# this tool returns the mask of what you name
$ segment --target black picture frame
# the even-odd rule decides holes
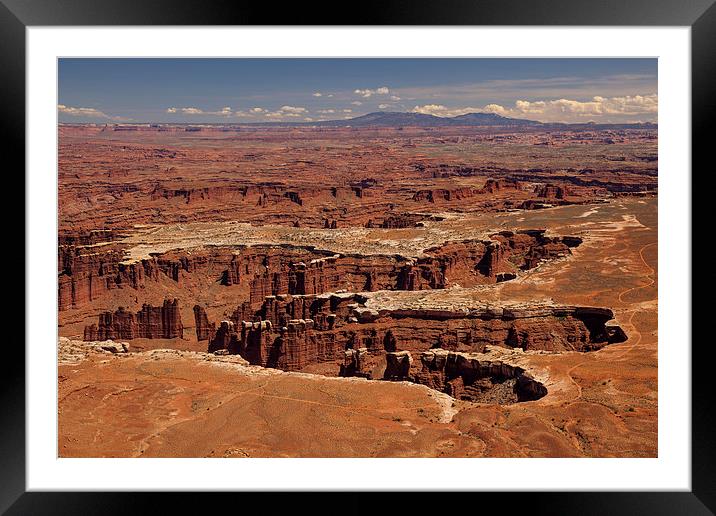
[[[25,29],[29,26],[136,25],[452,25],[690,26],[692,38],[692,162],[705,164],[711,144],[709,131],[716,104],[716,47],[716,7],[713,0],[444,0],[440,2],[400,0],[364,1],[349,14],[340,15],[339,3],[318,2],[277,4],[213,0],[174,1],[170,0],[0,0],[0,95],[3,156],[17,158],[18,168],[25,165]],[[257,501],[277,509],[286,498],[280,494],[204,494],[25,492],[25,354],[15,338],[5,343],[3,356],[2,421],[0,428],[0,455],[2,462],[0,489],[0,510],[12,514],[129,514],[167,511],[169,498],[183,510],[207,510],[217,502],[240,496],[244,510]],[[712,382],[708,352],[712,339],[703,340],[692,349],[692,492],[481,493],[461,502],[485,508],[486,503],[535,514],[713,514],[716,509],[716,462],[713,439],[716,422],[711,402]],[[366,499],[371,494],[341,493],[340,498],[324,505],[336,512],[353,514],[377,508],[375,502]],[[694,285],[690,276],[682,279],[693,284],[692,329],[709,318],[710,303],[698,303],[696,294],[713,286],[714,272],[708,272],[708,277]],[[444,511],[446,496],[415,494],[401,498],[400,513],[429,509],[433,503]],[[692,221],[708,220],[709,201],[698,202],[692,197]],[[10,271],[26,269],[23,245],[12,252]],[[706,254],[692,253],[692,271],[711,271]],[[707,195],[706,178],[700,178],[697,193]],[[692,230],[692,242],[698,241],[695,226]],[[24,319],[30,321],[32,306]],[[19,181],[18,188],[24,190],[24,183]]]

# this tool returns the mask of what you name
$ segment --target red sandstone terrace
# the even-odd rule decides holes
[[[127,262],[126,257],[129,253],[120,242],[106,245],[60,244],[59,310],[75,308],[106,295],[116,288],[144,289],[147,281],[158,281],[160,274],[178,282],[187,275],[203,275],[226,286],[237,285],[249,290],[248,300],[252,303],[261,302],[266,295],[286,294],[313,294],[345,289],[372,291],[379,290],[416,290],[447,287],[456,284],[466,286],[514,279],[519,271],[532,269],[542,261],[567,256],[582,240],[577,237],[547,237],[542,230],[516,232],[504,231],[491,235],[485,240],[470,240],[451,242],[420,251],[421,257],[378,254],[363,256],[355,253],[342,254],[309,246],[242,245],[234,247],[213,247],[153,254],[150,258]]]

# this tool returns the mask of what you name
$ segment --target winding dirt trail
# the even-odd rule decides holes
[[[657,242],[651,242],[641,247],[639,251],[639,257],[643,265],[650,271],[648,275],[649,283],[624,290],[618,295],[618,299],[621,303],[625,303],[622,296],[634,291],[650,287],[655,283],[655,269],[648,264],[644,258],[643,252],[649,247],[657,244]],[[632,313],[628,321],[632,335],[636,335],[636,339],[629,348],[618,354],[613,358],[617,359],[622,358],[635,349],[642,339],[642,334],[638,330],[633,322],[634,316],[640,311],[636,308]],[[569,379],[574,385],[578,391],[577,395],[570,404],[582,398],[582,388],[575,380],[572,375],[575,370],[590,361],[584,360],[575,365],[568,370],[566,374]]]
[[[650,272],[647,276],[649,283],[628,289],[620,293],[618,297],[620,302],[624,303],[623,296],[628,293],[650,287],[655,284],[655,269],[646,262],[643,255],[644,250],[649,247],[658,243],[656,242],[652,242],[645,245],[640,249],[639,254],[642,264],[648,268]],[[616,356],[617,359],[621,358],[632,352],[641,341],[642,339],[642,334],[637,329],[633,322],[634,317],[640,311],[635,308],[630,317],[628,323],[634,333],[636,333],[637,337],[636,341],[628,348]]]

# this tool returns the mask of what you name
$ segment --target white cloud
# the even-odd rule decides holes
[[[508,112],[509,110],[498,104],[487,104],[484,108],[478,111],[498,114],[504,116],[508,116]]]
[[[400,97],[396,95],[392,95],[390,98],[392,99],[390,100],[397,101],[401,100],[401,97]]]
[[[358,106],[362,105],[362,102],[358,101],[354,101],[350,103],[353,105]]]
[[[374,95],[387,95],[390,91],[388,87],[384,86],[374,89],[354,89],[354,93],[359,95],[365,98],[368,98]]]
[[[305,107],[297,107],[286,105],[282,106],[279,111],[287,113],[292,113],[296,114],[305,113],[308,111]]]
[[[324,109],[322,110],[318,110],[318,113],[323,114],[330,114],[335,113],[335,110],[333,109]]]
[[[658,112],[658,94],[642,95],[611,97],[594,96],[590,101],[581,101],[566,99],[561,99],[545,101],[534,101],[516,100],[514,107],[507,107],[497,104],[490,104],[484,107],[484,111],[511,117],[531,117],[537,120],[548,122],[557,121],[579,122],[588,119],[608,119],[612,116],[618,117],[643,115],[655,117]]]
[[[479,112],[484,110],[482,108],[472,107],[457,108],[451,109],[439,104],[427,104],[420,106],[415,106],[412,110],[412,112],[426,114],[443,117],[452,117],[471,112]]]
[[[343,111],[342,109],[343,113],[352,113],[352,109],[343,109]]]
[[[512,107],[493,103],[480,107],[463,107],[449,108],[440,104],[427,104],[413,107],[412,112],[427,114],[444,117],[451,117],[473,112],[485,112],[513,118],[527,118],[544,122],[584,122],[592,119],[596,121],[603,120],[610,120],[610,117],[620,117],[640,115],[645,115],[655,117],[658,111],[658,98],[656,94],[610,97],[594,96],[590,101],[582,101],[566,99],[527,101],[518,99]]]
[[[388,104],[379,104],[378,107],[380,109],[386,109],[390,107],[390,105]]]
[[[59,103],[57,107],[59,112],[65,114],[73,116],[83,117],[91,117],[111,119],[112,117],[94,108],[78,107],[70,107]]]
[[[174,114],[179,113],[186,115],[204,115],[228,117],[234,117],[251,116],[251,114],[243,111],[233,111],[231,107],[226,106],[214,111],[206,111],[200,108],[194,107],[180,107],[182,108],[173,107],[167,108],[166,113]]]
[[[230,107],[225,107],[220,110],[214,111],[205,111],[199,108],[193,107],[183,107],[178,109],[182,114],[191,115],[222,115],[226,116],[232,114]],[[177,108],[170,108],[175,110],[171,112],[177,112]]]
[[[304,117],[303,120],[309,122],[314,121],[314,119],[310,117]]]
[[[285,105],[273,112],[265,112],[264,116],[271,118],[298,117],[308,114],[308,110],[304,107],[298,107]]]
[[[94,108],[78,107],[73,107],[62,104],[58,104],[57,107],[58,111],[63,114],[78,117],[84,117],[105,119],[117,122],[130,122],[134,119],[120,116],[112,116],[105,113],[104,112]]]
[[[314,97],[322,97],[322,93],[320,92],[315,92],[311,95]]]
[[[253,113],[258,114],[266,112],[266,110],[260,107],[254,107],[250,109],[250,112]]]

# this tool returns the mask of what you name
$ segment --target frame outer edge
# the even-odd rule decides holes
[[[97,11],[83,14],[79,12],[85,1],[73,2],[74,9],[67,9],[64,15],[55,17],[52,9],[42,9],[50,6],[49,2],[41,0],[30,6],[11,0],[4,0],[0,5],[0,33],[3,43],[0,47],[0,65],[5,73],[0,87],[4,116],[0,123],[3,145],[8,151],[7,155],[18,154],[17,149],[24,148],[25,122],[25,24],[60,25],[67,22],[75,24],[92,24]],[[22,366],[6,376],[1,400],[6,418],[0,429],[0,455],[3,465],[3,480],[0,484],[0,512],[4,512],[25,490],[25,462],[24,351],[8,346],[6,358]],[[716,89],[714,53],[712,38],[716,31],[716,5],[710,0],[697,2],[699,6],[692,29],[692,104],[700,108],[692,113],[693,159],[708,157],[708,130],[714,110],[714,93]],[[692,473],[693,491],[705,510],[710,512],[716,502],[716,478],[714,471],[715,460],[711,434],[716,422],[713,412],[708,410],[710,403],[709,374],[702,375],[709,363],[703,350],[694,347],[693,397],[699,401],[696,405],[706,410],[693,411],[693,456]],[[659,8],[661,25],[684,24],[683,12],[678,17]],[[693,222],[709,216],[706,205],[692,203]],[[128,8],[128,15],[135,24],[142,18],[141,9]],[[692,320],[709,314],[694,302]],[[693,256],[694,270],[703,270],[703,259]],[[14,255],[14,261],[25,260],[24,244],[22,251]],[[678,2],[667,2],[672,9],[678,11]],[[188,20],[187,12],[181,9],[177,14]],[[474,20],[474,12],[465,18],[467,24]],[[25,494],[15,505],[21,505],[28,498]],[[123,17],[113,23],[127,22],[129,18]],[[695,14],[693,3],[688,13]],[[644,24],[653,24],[653,19],[649,18]],[[531,24],[538,24],[540,20],[533,20]],[[196,22],[205,22],[201,16]],[[101,13],[97,21],[104,19]],[[176,18],[164,23],[173,23]],[[24,152],[21,159],[24,164]]]
[[[0,68],[2,75],[0,82],[0,147],[4,150],[3,155],[11,158],[16,156],[20,159],[10,161],[14,166],[7,166],[6,182],[12,182],[8,189],[14,192],[13,197],[25,200],[25,55],[25,26],[4,4],[0,2]],[[0,512],[4,512],[25,490],[26,480],[25,447],[25,326],[16,322],[14,327],[19,327],[24,345],[20,345],[15,335],[3,347],[3,379],[0,400],[2,422],[0,429]],[[24,226],[10,223],[15,234],[10,237],[19,243],[12,253],[5,254],[11,271],[23,271],[26,278]],[[5,212],[8,221],[18,217],[16,206],[10,209],[11,203],[7,202]],[[21,300],[23,309],[25,309],[25,288],[15,287]],[[20,282],[19,274],[14,274],[13,280]]]
[[[709,196],[714,187],[714,178],[711,172],[714,118],[716,114],[716,49],[714,45],[714,35],[716,31],[716,3],[712,5],[693,25],[691,33],[692,73],[692,276],[692,337],[691,341],[692,359],[692,491],[712,512],[716,511],[716,457],[713,431],[716,426],[716,416],[713,409],[712,362],[711,358],[712,350],[708,334],[695,332],[697,320],[704,326],[713,316],[707,305],[706,300],[712,299],[714,282],[713,265],[704,253],[693,253],[694,243],[708,229],[709,221],[714,220]],[[709,275],[710,282],[693,282],[696,273]],[[694,189],[693,185],[697,177],[699,187]],[[698,175],[693,168],[699,167]],[[694,193],[701,197],[697,200]]]
[[[365,25],[566,25],[589,26],[609,25],[616,26],[691,26],[708,8],[714,0],[601,0],[597,1],[575,0],[442,0],[438,3],[433,0],[364,0],[360,8],[352,11],[350,17],[336,16],[335,1],[315,0],[308,5],[302,2],[288,3],[278,10],[273,3],[229,0],[101,0],[2,0],[25,25],[176,25]]]

